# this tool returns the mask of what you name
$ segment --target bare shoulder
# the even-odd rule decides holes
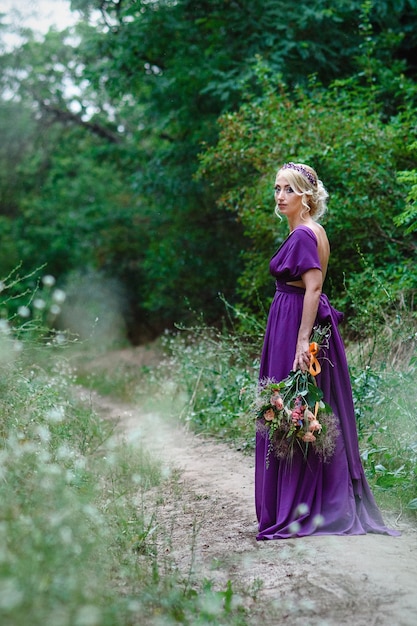
[[[330,254],[330,246],[327,235],[325,229],[321,225],[313,221],[307,225],[314,233],[316,235],[317,241],[318,252],[322,269],[323,277],[323,281],[327,272],[327,268]]]
[[[329,249],[329,243],[327,235],[325,230],[322,225],[312,221],[308,226],[313,231],[317,238],[319,248],[321,248],[324,250]]]

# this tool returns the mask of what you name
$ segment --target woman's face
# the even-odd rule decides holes
[[[303,209],[302,196],[296,194],[283,173],[278,172],[275,182],[275,200],[280,213],[287,216],[287,218],[292,218],[299,217]]]

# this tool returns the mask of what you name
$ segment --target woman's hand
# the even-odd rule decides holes
[[[301,369],[303,371],[307,371],[310,365],[310,361],[309,340],[302,340],[300,339],[297,341],[296,352],[293,365],[293,370]]]

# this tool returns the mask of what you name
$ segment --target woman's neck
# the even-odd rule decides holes
[[[297,218],[292,220],[288,220],[288,224],[291,233],[296,228],[301,225],[308,226],[306,227],[311,227],[313,221],[311,218],[303,220],[299,218]]]

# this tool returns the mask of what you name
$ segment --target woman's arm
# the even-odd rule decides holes
[[[310,362],[309,341],[314,323],[316,319],[320,296],[322,291],[322,272],[318,269],[312,269],[303,274],[302,279],[305,289],[305,296],[304,294],[302,317],[298,334],[295,356],[293,366],[293,370],[301,369],[305,371],[309,368]]]

